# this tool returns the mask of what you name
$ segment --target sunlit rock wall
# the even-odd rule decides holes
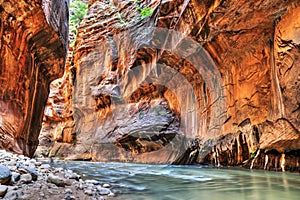
[[[75,137],[71,152],[60,152],[72,159],[89,159],[105,161],[123,161],[155,163],[173,163],[180,164],[207,163],[217,165],[240,165],[270,169],[299,171],[299,113],[299,28],[299,1],[293,0],[288,2],[279,0],[267,1],[195,0],[153,1],[90,1],[88,16],[79,30],[74,53],[74,86],[73,101],[75,125]],[[145,9],[153,10],[150,14],[144,13]]]
[[[18,153],[22,153],[28,156],[32,156],[38,144],[38,137],[41,127],[44,107],[48,96],[50,82],[63,74],[67,43],[68,31],[68,1],[17,1],[11,0],[9,1],[0,1],[0,148],[7,149]]]

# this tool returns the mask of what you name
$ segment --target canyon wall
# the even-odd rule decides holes
[[[44,109],[48,96],[50,82],[58,78],[63,75],[67,47],[68,39],[68,1],[63,0],[47,1],[49,0],[37,1],[9,0],[11,1],[0,1],[0,148],[2,148],[32,157],[38,145],[38,138],[41,127]]]
[[[46,112],[44,141],[48,145],[43,154],[83,160],[139,162],[144,163],[204,164],[223,165],[242,165],[253,168],[299,171],[300,92],[300,63],[299,4],[297,0],[285,1],[277,0],[267,1],[203,0],[178,0],[160,1],[156,0],[132,1],[101,1],[91,0],[89,4],[88,15],[79,28],[73,54],[64,80],[57,84],[54,90],[58,92],[48,100],[50,114]],[[71,92],[62,92],[69,88]]]

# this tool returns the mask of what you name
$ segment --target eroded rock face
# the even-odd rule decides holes
[[[0,8],[0,92],[0,148],[6,149],[29,156],[32,156],[38,144],[38,136],[40,131],[44,107],[48,96],[49,88],[49,83],[63,74],[66,53],[66,49],[68,33],[68,1],[63,0],[51,1],[12,1],[0,1]]]
[[[280,0],[268,1],[226,1],[212,0],[198,1],[194,0],[162,1],[135,1],[90,1],[88,16],[79,30],[74,55],[74,91],[73,100],[76,137],[72,151],[67,153],[71,159],[89,159],[105,161],[121,161],[188,164],[196,163],[209,163],[217,165],[238,165],[245,164],[250,167],[256,167],[268,169],[283,169],[290,165],[289,170],[299,171],[299,132],[300,120],[299,97],[299,80],[300,74],[299,53],[299,4],[297,0],[285,2]],[[146,8],[154,11],[149,14],[142,13]]]

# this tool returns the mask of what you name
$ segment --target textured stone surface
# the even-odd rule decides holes
[[[10,179],[11,177],[11,172],[9,168],[1,164],[0,167],[0,183],[3,184],[7,183]]]
[[[69,155],[69,159],[89,159],[105,161],[109,160],[158,163],[175,163],[179,164],[206,163],[217,165],[240,165],[267,169],[299,171],[299,130],[300,126],[299,91],[300,70],[299,55],[299,4],[298,0],[286,1],[277,0],[269,1],[256,1],[212,0],[144,1],[137,3],[130,1],[96,1],[91,1],[87,18],[79,29],[72,65],[74,92],[72,97],[75,123],[73,145],[61,143],[56,153],[60,155]],[[153,15],[142,18],[140,8],[153,8]],[[64,138],[61,130],[58,138]]]
[[[38,136],[40,131],[44,108],[48,94],[50,82],[62,75],[65,61],[68,32],[68,1],[63,0],[49,1],[12,1],[0,1],[0,87],[0,148],[3,148],[30,156],[32,156],[38,144]]]
[[[61,168],[56,168],[48,164],[42,164],[38,161],[25,156],[11,153],[4,150],[0,150],[0,198],[12,200],[15,199],[39,199],[60,200],[71,193],[73,197],[67,199],[86,199],[88,200],[97,198],[101,195],[98,189],[100,182],[93,180],[86,180],[75,172]],[[91,189],[91,196],[84,193],[85,188]],[[51,162],[47,159],[41,160],[44,163]],[[114,194],[111,192],[105,195],[109,196]],[[115,199],[114,197],[109,199]]]
[[[3,197],[6,193],[8,189],[8,187],[3,185],[0,185],[0,197]]]

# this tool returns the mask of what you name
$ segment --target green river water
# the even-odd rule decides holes
[[[101,163],[69,161],[70,162],[60,161],[56,161],[53,165],[65,168],[71,169],[90,179],[94,179],[102,183],[111,183],[113,192],[117,194],[117,199],[128,200],[209,200],[300,200],[300,176],[299,174],[240,169],[220,169],[201,166],[181,166],[159,165],[136,164],[126,163]]]

